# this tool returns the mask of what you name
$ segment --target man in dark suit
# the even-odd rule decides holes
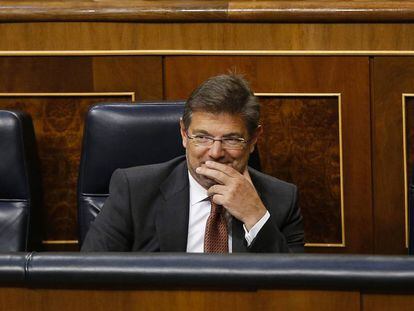
[[[165,163],[115,170],[110,183],[110,195],[100,213],[92,224],[83,244],[82,251],[153,251],[186,252],[281,252],[302,251],[304,242],[302,218],[297,205],[297,190],[295,186],[247,167],[248,159],[262,130],[259,124],[259,105],[245,80],[235,75],[222,75],[208,79],[194,91],[186,103],[180,126],[183,145],[186,149],[186,156],[173,159]]]

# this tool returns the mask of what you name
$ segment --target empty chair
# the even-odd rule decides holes
[[[34,131],[32,121],[28,114],[20,111],[0,110],[0,251],[25,251],[31,249],[35,249],[39,246],[40,238],[38,224],[41,190],[36,147]]]
[[[91,222],[99,212],[109,192],[109,181],[114,169],[148,164],[161,163],[185,153],[180,141],[179,126],[179,119],[182,115],[183,107],[183,102],[169,102],[171,103],[111,104],[100,104],[91,108],[86,118],[78,185],[78,213],[79,235],[80,242],[82,242],[89,228]]]
[[[81,244],[85,237],[91,223],[101,209],[109,193],[109,183],[112,173],[118,168],[159,163],[167,161],[177,156],[185,154],[185,150],[182,146],[179,125],[179,121],[184,108],[184,102],[161,102],[163,103],[107,104],[102,104],[92,107],[88,113],[85,126],[78,185],[78,209],[79,239]],[[258,153],[254,153],[250,163],[255,169],[259,167]]]

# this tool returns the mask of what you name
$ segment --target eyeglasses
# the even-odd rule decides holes
[[[199,134],[194,135],[190,135],[186,131],[186,136],[191,140],[192,140],[195,145],[205,147],[211,147],[214,143],[216,141],[220,141],[222,145],[222,148],[232,150],[239,150],[244,149],[244,148],[248,142],[244,138],[238,137],[233,137],[215,138],[207,135]]]

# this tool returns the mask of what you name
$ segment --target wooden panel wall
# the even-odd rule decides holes
[[[413,170],[413,99],[407,98],[406,117],[407,131],[405,139],[402,129],[402,93],[414,93],[413,75],[414,63],[412,58],[414,47],[414,25],[412,21],[414,1],[394,2],[398,9],[386,3],[339,2],[339,9],[327,0],[318,4],[324,10],[316,12],[314,3],[280,3],[288,6],[280,10],[279,4],[265,3],[264,10],[255,11],[256,3],[205,3],[201,9],[188,12],[179,5],[172,10],[158,10],[155,2],[146,2],[142,10],[127,0],[137,19],[124,19],[124,10],[111,17],[104,6],[118,7],[120,2],[91,2],[96,14],[105,14],[105,18],[89,18],[85,12],[85,3],[66,2],[65,16],[48,2],[31,4],[40,10],[29,10],[24,4],[0,5],[0,94],[0,107],[22,107],[34,115],[42,160],[46,201],[44,210],[45,240],[76,240],[76,218],[74,192],[84,111],[94,102],[101,99],[130,99],[112,92],[133,92],[137,100],[185,99],[193,87],[211,75],[233,70],[245,73],[257,93],[295,93],[292,97],[275,96],[262,98],[266,117],[263,121],[268,129],[259,143],[266,172],[300,184],[303,195],[302,201],[308,242],[337,244],[342,241],[342,228],[345,234],[345,247],[308,249],[319,252],[390,253],[406,253],[403,138],[407,143],[407,175]],[[268,143],[280,135],[287,136],[286,124],[278,128],[282,110],[288,108],[297,121],[317,122],[318,118],[309,118],[310,111],[300,114],[301,106],[309,108],[313,103],[322,123],[320,127],[302,127],[302,131],[315,133],[317,142],[310,139],[306,144],[292,143],[295,148],[287,150],[285,142]],[[104,97],[80,95],[57,99],[57,94],[92,93],[107,93]],[[62,158],[48,159],[52,147],[66,154]],[[295,159],[292,171],[284,171],[290,155]],[[57,191],[69,187],[65,203]],[[67,183],[53,183],[56,175],[62,176]],[[340,203],[344,206],[344,227],[341,222]],[[331,110],[340,99],[341,111]],[[325,97],[329,93],[340,94],[340,97]],[[315,132],[316,128],[330,129],[325,132]],[[323,94],[304,98],[302,94]],[[247,14],[237,6],[249,8]],[[43,93],[31,97],[27,93]],[[253,56],[268,52],[268,56]],[[384,52],[394,56],[382,57]],[[342,145],[338,139],[342,133]]]
[[[311,243],[338,243],[342,225],[339,220],[341,199],[344,205],[345,248],[317,248],[310,251],[325,252],[382,253],[405,253],[406,230],[403,139],[407,141],[407,175],[412,171],[413,137],[413,86],[414,60],[410,57],[375,57],[370,60],[366,57],[238,56],[124,56],[0,57],[0,107],[22,108],[30,112],[34,119],[43,167],[45,195],[44,218],[46,240],[76,240],[76,203],[74,198],[84,113],[88,106],[97,101],[112,99],[130,100],[130,96],[113,94],[89,96],[93,93],[134,92],[137,100],[186,98],[194,86],[210,76],[232,70],[245,74],[256,93],[275,93],[269,97],[262,97],[265,115],[265,135],[259,143],[265,171],[301,185],[304,200],[301,204],[306,216],[306,240]],[[319,143],[324,143],[324,156],[320,159],[311,157],[320,146],[312,141],[302,146],[299,153],[294,154],[296,175],[276,164],[284,161],[286,154],[280,152],[278,144],[265,145],[284,131],[279,132],[277,125],[281,120],[280,111],[284,109],[296,117],[301,108],[313,103],[322,121],[335,120],[331,125],[325,124],[331,131],[318,133]],[[332,93],[340,94],[342,121],[343,196],[340,195],[339,166],[339,142],[335,133],[339,132],[338,112],[328,110],[336,105],[338,97],[321,96]],[[406,93],[406,138],[403,134],[402,95]],[[315,171],[324,176],[322,183],[311,184]],[[66,93],[82,93],[75,96],[57,97]],[[292,97],[280,96],[281,93],[293,93]],[[52,151],[65,156],[49,156]],[[306,161],[315,161],[314,165],[305,165]],[[309,122],[317,122],[317,118],[309,118]],[[370,102],[370,87],[372,94],[372,108]],[[302,128],[307,133],[313,129]]]
[[[125,290],[100,290],[41,289],[3,288],[0,294],[0,308],[14,310],[51,310],[127,310],[202,310],[211,309],[215,310],[234,309],[242,311],[267,310],[315,310],[360,311],[360,294],[356,291],[291,290],[259,290],[243,291],[210,289],[210,290]]]
[[[370,155],[369,64],[367,57],[286,57],[268,56],[264,57],[220,56],[81,56],[77,57],[0,57],[1,86],[0,107],[16,107],[29,111],[34,118],[43,168],[45,206],[44,204],[45,240],[76,240],[76,182],[84,115],[88,107],[96,101],[117,99],[129,100],[129,95],[112,92],[135,92],[137,100],[148,99],[185,99],[194,87],[210,76],[231,70],[245,74],[256,93],[272,93],[260,97],[262,101],[265,133],[259,144],[264,171],[270,174],[298,184],[302,194],[301,207],[305,216],[306,242],[319,246],[312,251],[323,252],[340,252],[369,253],[373,251],[372,242],[373,226],[372,219]],[[67,92],[108,92],[107,95],[86,96],[81,94],[57,98]],[[33,97],[28,93],[52,93]]]
[[[138,100],[162,99],[162,57],[2,57],[0,61],[0,108],[20,109],[30,113],[34,121],[43,180],[43,216],[44,240],[53,242],[57,240],[64,241],[77,240],[76,189],[84,120],[88,108],[95,103],[111,101],[131,101],[134,96]]]
[[[83,131],[83,121],[89,108],[96,103],[110,101],[131,101],[131,96],[123,95],[91,96],[87,93],[80,93],[76,96],[55,97],[51,96],[30,96],[0,97],[0,107],[7,109],[16,109],[28,112],[32,117],[35,130],[42,176],[43,203],[42,210],[43,236],[45,240],[77,240],[77,195],[76,197],[78,172]]]
[[[364,23],[338,23],[334,24],[312,23],[268,23],[264,22],[238,23],[169,23],[133,23],[124,22],[120,23],[98,22],[67,22],[55,23],[51,22],[35,23],[0,23],[0,32],[2,36],[0,43],[0,51],[29,51],[118,50],[251,50],[264,51],[269,50],[292,51],[314,50],[319,51],[376,51],[397,50],[414,51],[414,23],[380,23],[376,24]]]
[[[178,290],[142,290],[124,289],[120,290],[74,289],[12,288],[2,288],[0,292],[0,309],[5,310],[43,310],[80,310],[133,310],[137,309],[150,310],[177,310],[236,309],[241,311],[256,310],[296,310],[300,311],[315,310],[328,311],[332,310],[343,311],[381,311],[392,310],[411,311],[414,303],[414,296],[410,293],[391,293],[383,292],[379,293],[359,291],[278,289],[244,291],[226,290],[190,290],[186,289]]]
[[[342,227],[342,205],[340,156],[342,156],[340,143],[340,96],[331,96],[311,95],[305,98],[299,94],[286,96],[260,96],[262,108],[262,125],[264,129],[264,133],[258,143],[262,170],[268,174],[297,185],[300,192],[299,205],[303,214],[307,243],[343,244]]]
[[[403,141],[407,139],[412,131],[412,108],[407,109],[408,114],[406,118],[409,132],[406,136],[403,131],[403,93],[414,93],[414,59],[410,57],[376,57],[373,62],[372,73],[373,99],[372,103],[373,165],[373,184],[375,208],[374,215],[375,229],[374,240],[376,253],[405,253],[405,222],[406,218],[405,209],[404,158]],[[405,103],[411,108],[412,99],[408,98]],[[409,161],[408,172],[412,167]],[[412,154],[407,158],[412,160]]]
[[[407,294],[400,293],[402,294],[385,294],[371,293],[367,293],[363,295],[362,305],[363,303],[363,310],[370,311],[383,311],[392,310],[407,311],[411,310],[414,304],[414,296]]]

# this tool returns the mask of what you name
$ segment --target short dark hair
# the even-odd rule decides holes
[[[191,121],[192,113],[198,111],[213,113],[227,113],[233,115],[240,115],[244,121],[248,131],[249,135],[252,135],[255,129],[259,126],[260,108],[258,101],[251,90],[247,81],[239,75],[231,74],[221,75],[209,78],[194,90],[186,102],[182,118],[185,129],[189,128]]]

